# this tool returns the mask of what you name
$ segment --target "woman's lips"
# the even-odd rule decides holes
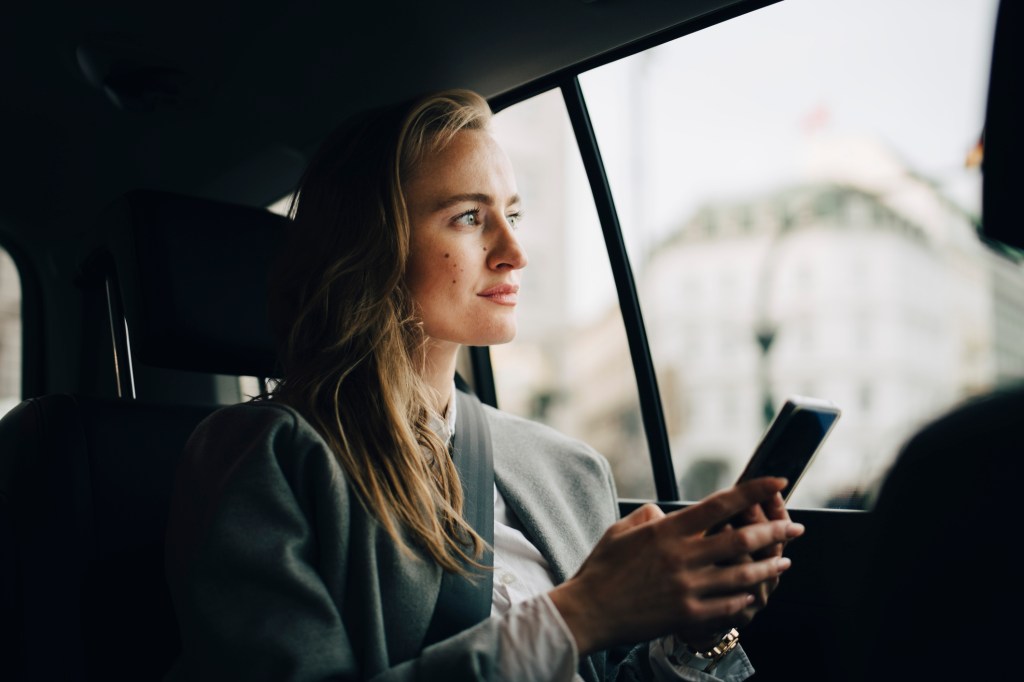
[[[511,306],[515,306],[517,303],[519,286],[515,284],[502,284],[487,289],[477,294],[477,295],[497,304]]]

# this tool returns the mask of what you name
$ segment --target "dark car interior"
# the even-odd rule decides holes
[[[275,377],[274,343],[265,315],[264,276],[288,220],[263,208],[290,193],[317,144],[348,114],[440,87],[470,87],[489,97],[496,111],[547,89],[562,89],[595,196],[630,341],[658,500],[666,510],[683,506],[671,472],[664,424],[645,333],[616,217],[576,77],[581,71],[773,4],[764,0],[584,0],[556,3],[530,0],[506,3],[182,3],[151,5],[124,2],[23,4],[5,10],[0,110],[8,135],[1,191],[0,242],[17,263],[23,294],[22,400],[0,423],[0,678],[14,680],[160,679],[179,650],[178,631],[163,574],[163,536],[177,457],[195,425],[219,406],[242,400],[236,376]],[[1019,475],[1021,391],[1006,391],[978,400],[924,431],[905,448],[872,511],[796,510],[808,534],[786,552],[795,562],[769,606],[743,633],[743,645],[757,668],[755,680],[935,679],[955,660],[982,663],[1010,626],[1015,586],[1005,543],[1010,531],[1011,482]],[[1024,249],[1024,232],[1012,204],[1020,179],[1022,109],[1014,71],[1019,56],[1020,5],[1000,2],[985,127],[983,237]],[[477,348],[466,379],[485,402],[496,403],[487,349]],[[967,452],[974,474],[957,496],[948,482]],[[624,514],[642,502],[623,499]]]

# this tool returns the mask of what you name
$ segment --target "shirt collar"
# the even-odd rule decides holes
[[[450,443],[454,434],[457,408],[456,409],[455,388],[454,380],[443,416],[437,414],[432,412],[428,421],[428,425],[431,429],[446,445]]]

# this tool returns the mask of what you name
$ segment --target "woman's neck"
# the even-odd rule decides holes
[[[439,342],[431,340],[428,343],[424,365],[421,371],[421,376],[427,385],[435,390],[437,403],[431,406],[438,415],[443,415],[447,407],[452,392],[457,356],[459,345],[448,342]]]

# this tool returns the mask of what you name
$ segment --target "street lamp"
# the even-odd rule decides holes
[[[777,333],[777,327],[764,320],[755,326],[755,334],[758,345],[761,351],[758,370],[759,383],[762,399],[763,420],[766,427],[771,423],[775,415],[774,404],[771,388],[769,354]]]

